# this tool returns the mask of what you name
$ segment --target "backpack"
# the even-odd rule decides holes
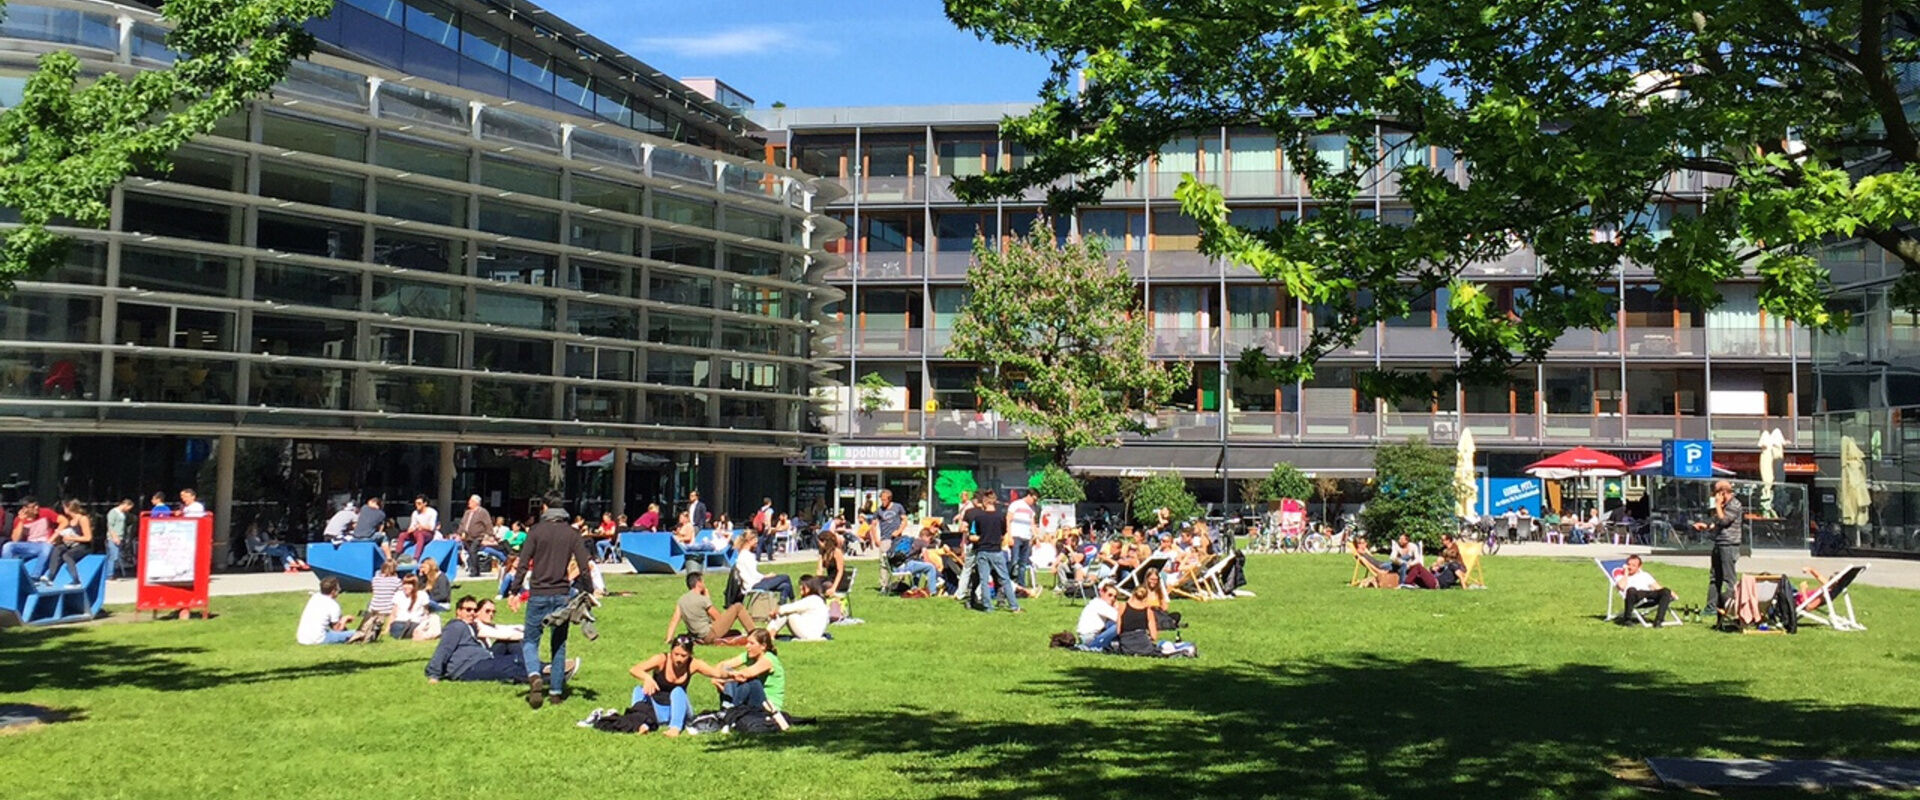
[[[718,733],[724,730],[726,722],[724,712],[716,711],[710,711],[696,715],[687,722],[686,732],[696,734],[709,734]]]

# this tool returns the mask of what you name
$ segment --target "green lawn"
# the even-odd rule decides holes
[[[1028,615],[976,615],[949,601],[880,599],[861,589],[854,611],[869,624],[835,629],[836,642],[786,645],[790,711],[819,723],[781,736],[672,739],[601,734],[573,726],[593,705],[622,705],[632,685],[626,667],[657,649],[678,578],[615,576],[611,588],[638,592],[603,606],[600,640],[573,646],[587,660],[570,703],[533,713],[509,686],[424,682],[428,642],[325,648],[295,646],[292,631],[304,594],[218,599],[215,621],[109,624],[0,632],[0,704],[31,703],[68,710],[74,720],[0,736],[0,796],[29,797],[509,798],[542,796],[915,797],[1587,797],[1639,793],[1631,778],[1643,756],[1920,758],[1920,592],[1856,588],[1865,634],[1809,629],[1794,637],[1720,635],[1698,625],[1654,631],[1599,623],[1601,583],[1590,560],[1490,559],[1491,591],[1382,591],[1346,589],[1350,560],[1307,555],[1254,557],[1249,573],[1257,598],[1182,606],[1199,660],[1143,660],[1046,649],[1046,634],[1071,627],[1078,609],[1060,598],[1030,601]],[[1704,571],[1658,566],[1652,571],[1696,603],[1705,585]]]

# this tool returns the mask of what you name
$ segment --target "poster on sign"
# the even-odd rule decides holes
[[[1280,502],[1280,529],[1283,534],[1298,535],[1304,533],[1305,527],[1305,504],[1298,499],[1286,498]]]
[[[1065,528],[1077,527],[1075,504],[1067,503],[1047,503],[1041,505],[1042,523],[1043,530],[1055,531]]]
[[[154,519],[148,522],[146,536],[141,549],[141,555],[145,562],[143,573],[148,583],[179,584],[191,584],[196,580],[199,539],[199,520],[194,518]]]

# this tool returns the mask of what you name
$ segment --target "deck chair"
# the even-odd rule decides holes
[[[1606,582],[1607,596],[1607,608],[1602,620],[1613,621],[1621,614],[1629,614],[1642,627],[1652,627],[1652,623],[1643,614],[1644,607],[1636,608],[1629,608],[1625,606],[1623,591],[1617,588],[1617,582],[1625,573],[1626,559],[1604,559],[1596,558],[1595,562],[1602,572]],[[1673,625],[1684,624],[1684,620],[1677,610],[1670,607],[1669,619]],[[1617,601],[1622,607],[1618,613],[1613,609]]]
[[[1227,555],[1217,557],[1195,581],[1194,598],[1204,600],[1232,599],[1236,595],[1227,591],[1221,579],[1225,571],[1232,565],[1238,554],[1232,553]]]
[[[1857,622],[1848,588],[1868,566],[1862,564],[1848,566],[1838,574],[1831,577],[1812,594],[1796,602],[1795,614],[1800,621],[1827,625],[1835,631],[1865,631],[1866,627]],[[1817,600],[1819,608],[1813,608]]]
[[[1151,570],[1156,571],[1164,570],[1168,560],[1163,556],[1155,555],[1143,561],[1136,569],[1120,578],[1117,582],[1117,588],[1123,591],[1129,591],[1142,583],[1147,572]]]
[[[1377,567],[1365,554],[1358,552],[1349,552],[1355,560],[1355,578],[1350,582],[1350,586],[1361,588],[1398,588],[1400,584],[1399,576],[1396,572]]]
[[[1457,547],[1464,570],[1461,576],[1461,587],[1469,589],[1486,589],[1483,567],[1484,545],[1479,541],[1457,540]]]

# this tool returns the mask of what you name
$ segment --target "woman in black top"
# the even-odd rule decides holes
[[[694,637],[682,634],[674,639],[668,652],[657,654],[631,668],[630,673],[642,683],[633,690],[631,702],[636,705],[644,701],[652,704],[659,729],[664,736],[674,737],[680,734],[690,717],[690,702],[686,687],[693,675],[698,674],[714,678],[724,678],[724,671],[693,657]]]
[[[831,531],[822,531],[817,539],[818,559],[817,572],[826,583],[825,597],[831,598],[851,588],[846,583],[845,558],[838,535]]]
[[[1119,652],[1126,655],[1145,656],[1159,655],[1160,649],[1158,645],[1159,631],[1150,591],[1144,584],[1136,587],[1121,609],[1117,624],[1117,639]]]

